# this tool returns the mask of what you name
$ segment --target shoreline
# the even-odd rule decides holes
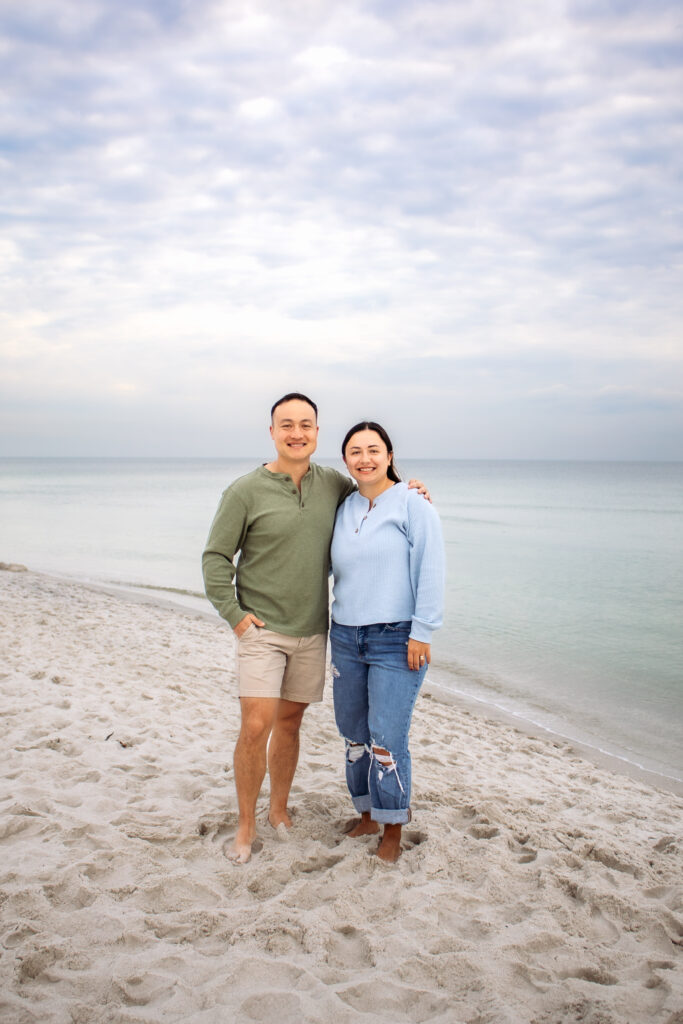
[[[512,727],[527,736],[565,745],[585,760],[600,768],[672,793],[683,797],[683,779],[650,769],[618,754],[565,734],[501,707],[461,691],[453,691],[427,679],[423,688],[434,695],[437,700],[452,706],[461,705],[482,718]]]
[[[0,1017],[9,1024],[84,1022],[91,1024],[215,1024],[232,1019],[238,1024],[352,1024],[365,1015],[395,1024],[478,1022],[485,1024],[679,1024],[683,995],[683,800],[669,792],[597,767],[577,755],[572,745],[536,736],[425,694],[416,707],[411,739],[413,758],[413,821],[404,829],[403,854],[396,865],[386,866],[372,855],[373,839],[346,839],[342,824],[353,815],[343,777],[343,746],[334,725],[329,678],[324,700],[304,715],[301,758],[291,793],[293,828],[283,843],[267,824],[267,780],[258,807],[260,845],[248,865],[233,865],[222,852],[237,826],[231,759],[239,722],[230,637],[215,615],[46,575],[0,572],[0,620],[3,763],[0,772]]]
[[[516,729],[528,737],[543,738],[566,745],[596,766],[668,791],[678,796],[683,796],[683,779],[638,763],[623,754],[604,749],[589,741],[574,737],[532,719],[523,712],[516,712],[464,691],[451,688],[430,677],[428,673],[422,688],[424,693],[449,706],[461,706],[482,717]],[[67,581],[137,602],[173,608],[203,617],[212,622],[221,620],[205,596],[176,588],[111,581],[107,582],[55,573],[40,572],[37,574]]]

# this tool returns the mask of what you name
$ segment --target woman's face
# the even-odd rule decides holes
[[[377,431],[363,430],[352,435],[347,444],[344,455],[344,460],[351,476],[359,484],[377,484],[385,481],[387,477],[387,471],[391,461],[391,456]]]

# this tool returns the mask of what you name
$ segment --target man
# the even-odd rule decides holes
[[[308,703],[322,700],[328,620],[329,547],[337,505],[355,488],[353,482],[335,470],[309,462],[318,442],[317,405],[301,393],[289,393],[273,404],[270,430],[277,458],[234,482],[224,493],[210,532],[202,562],[207,596],[233,629],[237,640],[237,661],[242,723],[233,758],[239,817],[238,830],[228,856],[241,864],[249,859],[256,832],[255,816],[256,802],[268,767],[271,784],[269,822],[280,834],[291,825],[287,802],[298,759],[300,724]],[[234,557],[240,551],[238,568]]]
[[[202,561],[206,594],[237,637],[237,665],[242,722],[233,758],[239,817],[237,833],[227,855],[239,864],[249,860],[256,835],[256,804],[267,768],[271,777],[269,822],[282,838],[292,824],[286,807],[298,759],[300,726],[307,704],[323,699],[328,612],[329,550],[337,505],[356,488],[352,481],[334,469],[310,463],[318,438],[317,405],[302,393],[287,393],[272,406],[270,431],[277,458],[233,482],[224,493],[212,525]]]

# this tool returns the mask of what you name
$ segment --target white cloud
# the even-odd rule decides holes
[[[263,96],[243,101],[238,107],[238,113],[242,116],[248,119],[259,120],[264,120],[272,118],[278,115],[281,111],[280,104],[273,97]]]
[[[510,441],[509,424],[498,415],[510,397],[555,392],[557,359],[574,368],[577,392],[639,388],[646,365],[649,393],[678,392],[682,376],[680,270],[681,61],[671,46],[681,35],[673,2],[649,11],[597,3],[451,4],[217,2],[138,4],[64,3],[3,5],[11,97],[0,116],[10,147],[1,165],[7,227],[2,248],[0,388],[23,402],[61,396],[74,407],[97,396],[139,403],[141,425],[171,414],[165,396],[184,394],[184,409],[214,403],[239,372],[244,401],[266,399],[269,384],[301,377],[333,397],[345,360],[354,368],[345,393],[360,379],[372,380],[379,395],[390,378],[397,403],[418,384],[436,420],[452,411],[453,387],[474,416],[481,405],[493,445]],[[640,403],[621,401],[624,455],[639,433]],[[4,444],[21,451],[23,418],[18,414]],[[170,453],[182,432],[178,405],[167,428]],[[575,401],[566,418],[587,416]],[[660,435],[648,426],[654,456]]]
[[[352,60],[351,55],[344,48],[336,46],[312,46],[294,56],[293,63],[300,65],[311,73],[323,75],[333,74]]]

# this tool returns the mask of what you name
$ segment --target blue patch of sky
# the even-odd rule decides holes
[[[626,58],[630,64],[655,69],[679,68],[683,62],[683,42],[680,38],[676,40],[634,40],[619,43],[607,42],[604,47],[604,53],[609,56],[615,55]]]
[[[569,0],[568,11],[570,15],[583,20],[614,19],[620,19],[630,15],[644,15],[651,17],[656,14],[669,12],[680,15],[680,7],[677,0],[649,0],[645,6],[642,0]]]

